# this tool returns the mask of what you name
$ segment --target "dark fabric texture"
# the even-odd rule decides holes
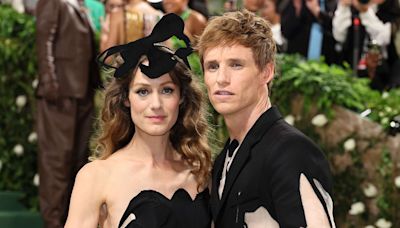
[[[208,206],[209,194],[207,189],[197,195],[193,201],[189,194],[183,189],[178,189],[170,200],[160,193],[152,190],[146,190],[141,192],[131,200],[121,219],[118,227],[122,226],[127,218],[132,214],[135,219],[129,222],[126,228],[188,228],[209,228],[211,225],[211,217]]]
[[[229,170],[221,199],[219,199],[218,192],[219,184],[226,154],[227,145],[215,161],[212,173],[212,189],[210,203],[215,226],[219,228],[245,227],[244,214],[248,212],[253,212],[261,206],[267,209],[273,219],[277,221],[282,228],[297,227],[307,227],[299,189],[300,175],[304,173],[321,202],[327,212],[324,200],[314,184],[314,179],[318,180],[326,191],[332,196],[332,181],[328,163],[320,149],[302,133],[284,121],[276,107],[272,107],[261,116],[250,130],[241,144]]]

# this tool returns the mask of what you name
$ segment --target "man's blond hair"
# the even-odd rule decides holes
[[[197,41],[196,48],[199,53],[202,64],[203,62],[203,55],[209,48],[213,48],[219,46],[229,46],[239,44],[251,49],[253,54],[253,57],[259,70],[263,70],[269,62],[275,65],[276,46],[272,34],[269,22],[262,18],[244,9],[239,11],[225,13],[221,16],[213,17],[208,23],[204,31]]]

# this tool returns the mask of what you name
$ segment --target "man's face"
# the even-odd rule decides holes
[[[251,49],[238,44],[230,46],[219,46],[207,49],[204,53],[203,57],[204,63],[204,78],[208,93],[209,98],[216,111],[226,117],[251,110],[260,102],[260,98],[266,91],[266,84],[264,75],[266,71],[260,71],[257,66]]]

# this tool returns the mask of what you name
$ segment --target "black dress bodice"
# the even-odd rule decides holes
[[[198,194],[193,201],[188,192],[183,189],[178,189],[170,200],[169,199],[157,191],[151,190],[146,190],[141,192],[131,200],[119,223],[118,227],[135,228],[185,228],[189,227],[194,228],[209,228],[211,224],[211,217],[208,204],[209,198],[208,188]]]

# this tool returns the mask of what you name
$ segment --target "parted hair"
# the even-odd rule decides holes
[[[180,87],[181,101],[177,121],[170,131],[170,141],[175,150],[181,155],[184,161],[191,166],[192,172],[196,177],[199,187],[207,184],[211,167],[211,150],[208,143],[209,129],[207,122],[205,97],[196,79],[183,63],[177,62],[175,67],[169,73],[174,83]],[[96,146],[94,153],[90,160],[101,159],[105,159],[128,144],[132,138],[135,132],[135,126],[131,118],[130,109],[123,104],[128,98],[129,88],[138,67],[127,76],[119,79],[112,78],[107,85],[103,93],[104,99],[104,105],[101,110],[99,122],[99,130],[97,136],[93,139]]]
[[[268,63],[275,65],[276,45],[273,39],[270,23],[264,19],[245,9],[238,11],[225,13],[221,16],[216,16],[209,21],[201,36],[197,38],[196,49],[200,56],[201,62],[203,63],[204,54],[209,48],[213,48],[217,46],[229,46],[239,44],[251,49],[253,53],[253,57],[259,70],[263,70]]]

